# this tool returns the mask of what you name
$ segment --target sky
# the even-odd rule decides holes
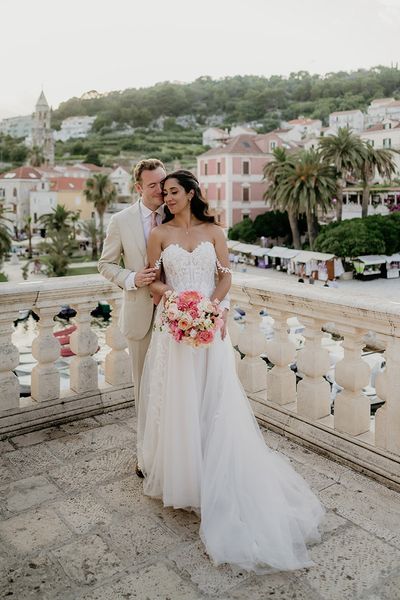
[[[382,65],[400,64],[400,50],[398,31],[400,20],[400,0],[114,0],[110,3],[103,0],[0,0],[1,45],[0,50],[0,118],[32,113],[42,88],[50,105],[55,109],[63,101],[91,90],[100,92],[150,86],[161,81],[190,82],[205,74],[214,78],[249,74],[266,76],[285,75],[302,70],[320,74],[342,70],[348,71]]]

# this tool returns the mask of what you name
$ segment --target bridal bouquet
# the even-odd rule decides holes
[[[212,302],[197,291],[185,291],[180,293],[172,292],[168,294],[164,304],[164,308],[161,317],[161,329],[169,332],[177,342],[183,342],[194,347],[204,346],[210,344],[214,339],[216,332],[223,326],[223,321],[220,317],[218,310]]]

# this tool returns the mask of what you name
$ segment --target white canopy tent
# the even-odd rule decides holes
[[[254,252],[260,249],[260,246],[252,244],[243,243],[239,243],[233,247],[234,252],[239,252],[245,254],[253,254],[254,256]]]
[[[272,258],[278,258],[291,259],[297,255],[300,251],[300,250],[291,249],[284,247],[274,246],[273,248],[269,249],[268,250],[267,255]]]
[[[299,251],[293,258],[294,262],[306,263],[312,260],[317,261],[321,261],[325,262],[332,259],[336,256],[334,254],[330,254],[311,251]]]
[[[354,259],[354,261],[359,261],[369,266],[372,265],[377,265],[382,264],[387,262],[388,257],[384,255],[362,255],[364,256],[359,256]]]

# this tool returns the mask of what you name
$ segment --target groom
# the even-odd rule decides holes
[[[139,201],[111,217],[98,268],[103,276],[123,289],[123,302],[119,325],[128,342],[128,347],[132,362],[132,369],[135,391],[136,412],[138,413],[140,383],[145,357],[151,337],[154,304],[148,286],[155,280],[155,269],[148,268],[146,245],[151,229],[161,223],[163,218],[163,197],[161,191],[161,181],[166,177],[166,171],[162,162],[157,159],[146,159],[139,162],[134,169],[135,190],[141,195]],[[121,257],[124,263],[121,267]]]

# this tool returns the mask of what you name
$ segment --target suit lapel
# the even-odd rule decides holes
[[[141,253],[146,260],[147,253],[146,248],[146,244],[141,216],[140,205],[140,200],[132,206],[132,233],[135,241]]]

